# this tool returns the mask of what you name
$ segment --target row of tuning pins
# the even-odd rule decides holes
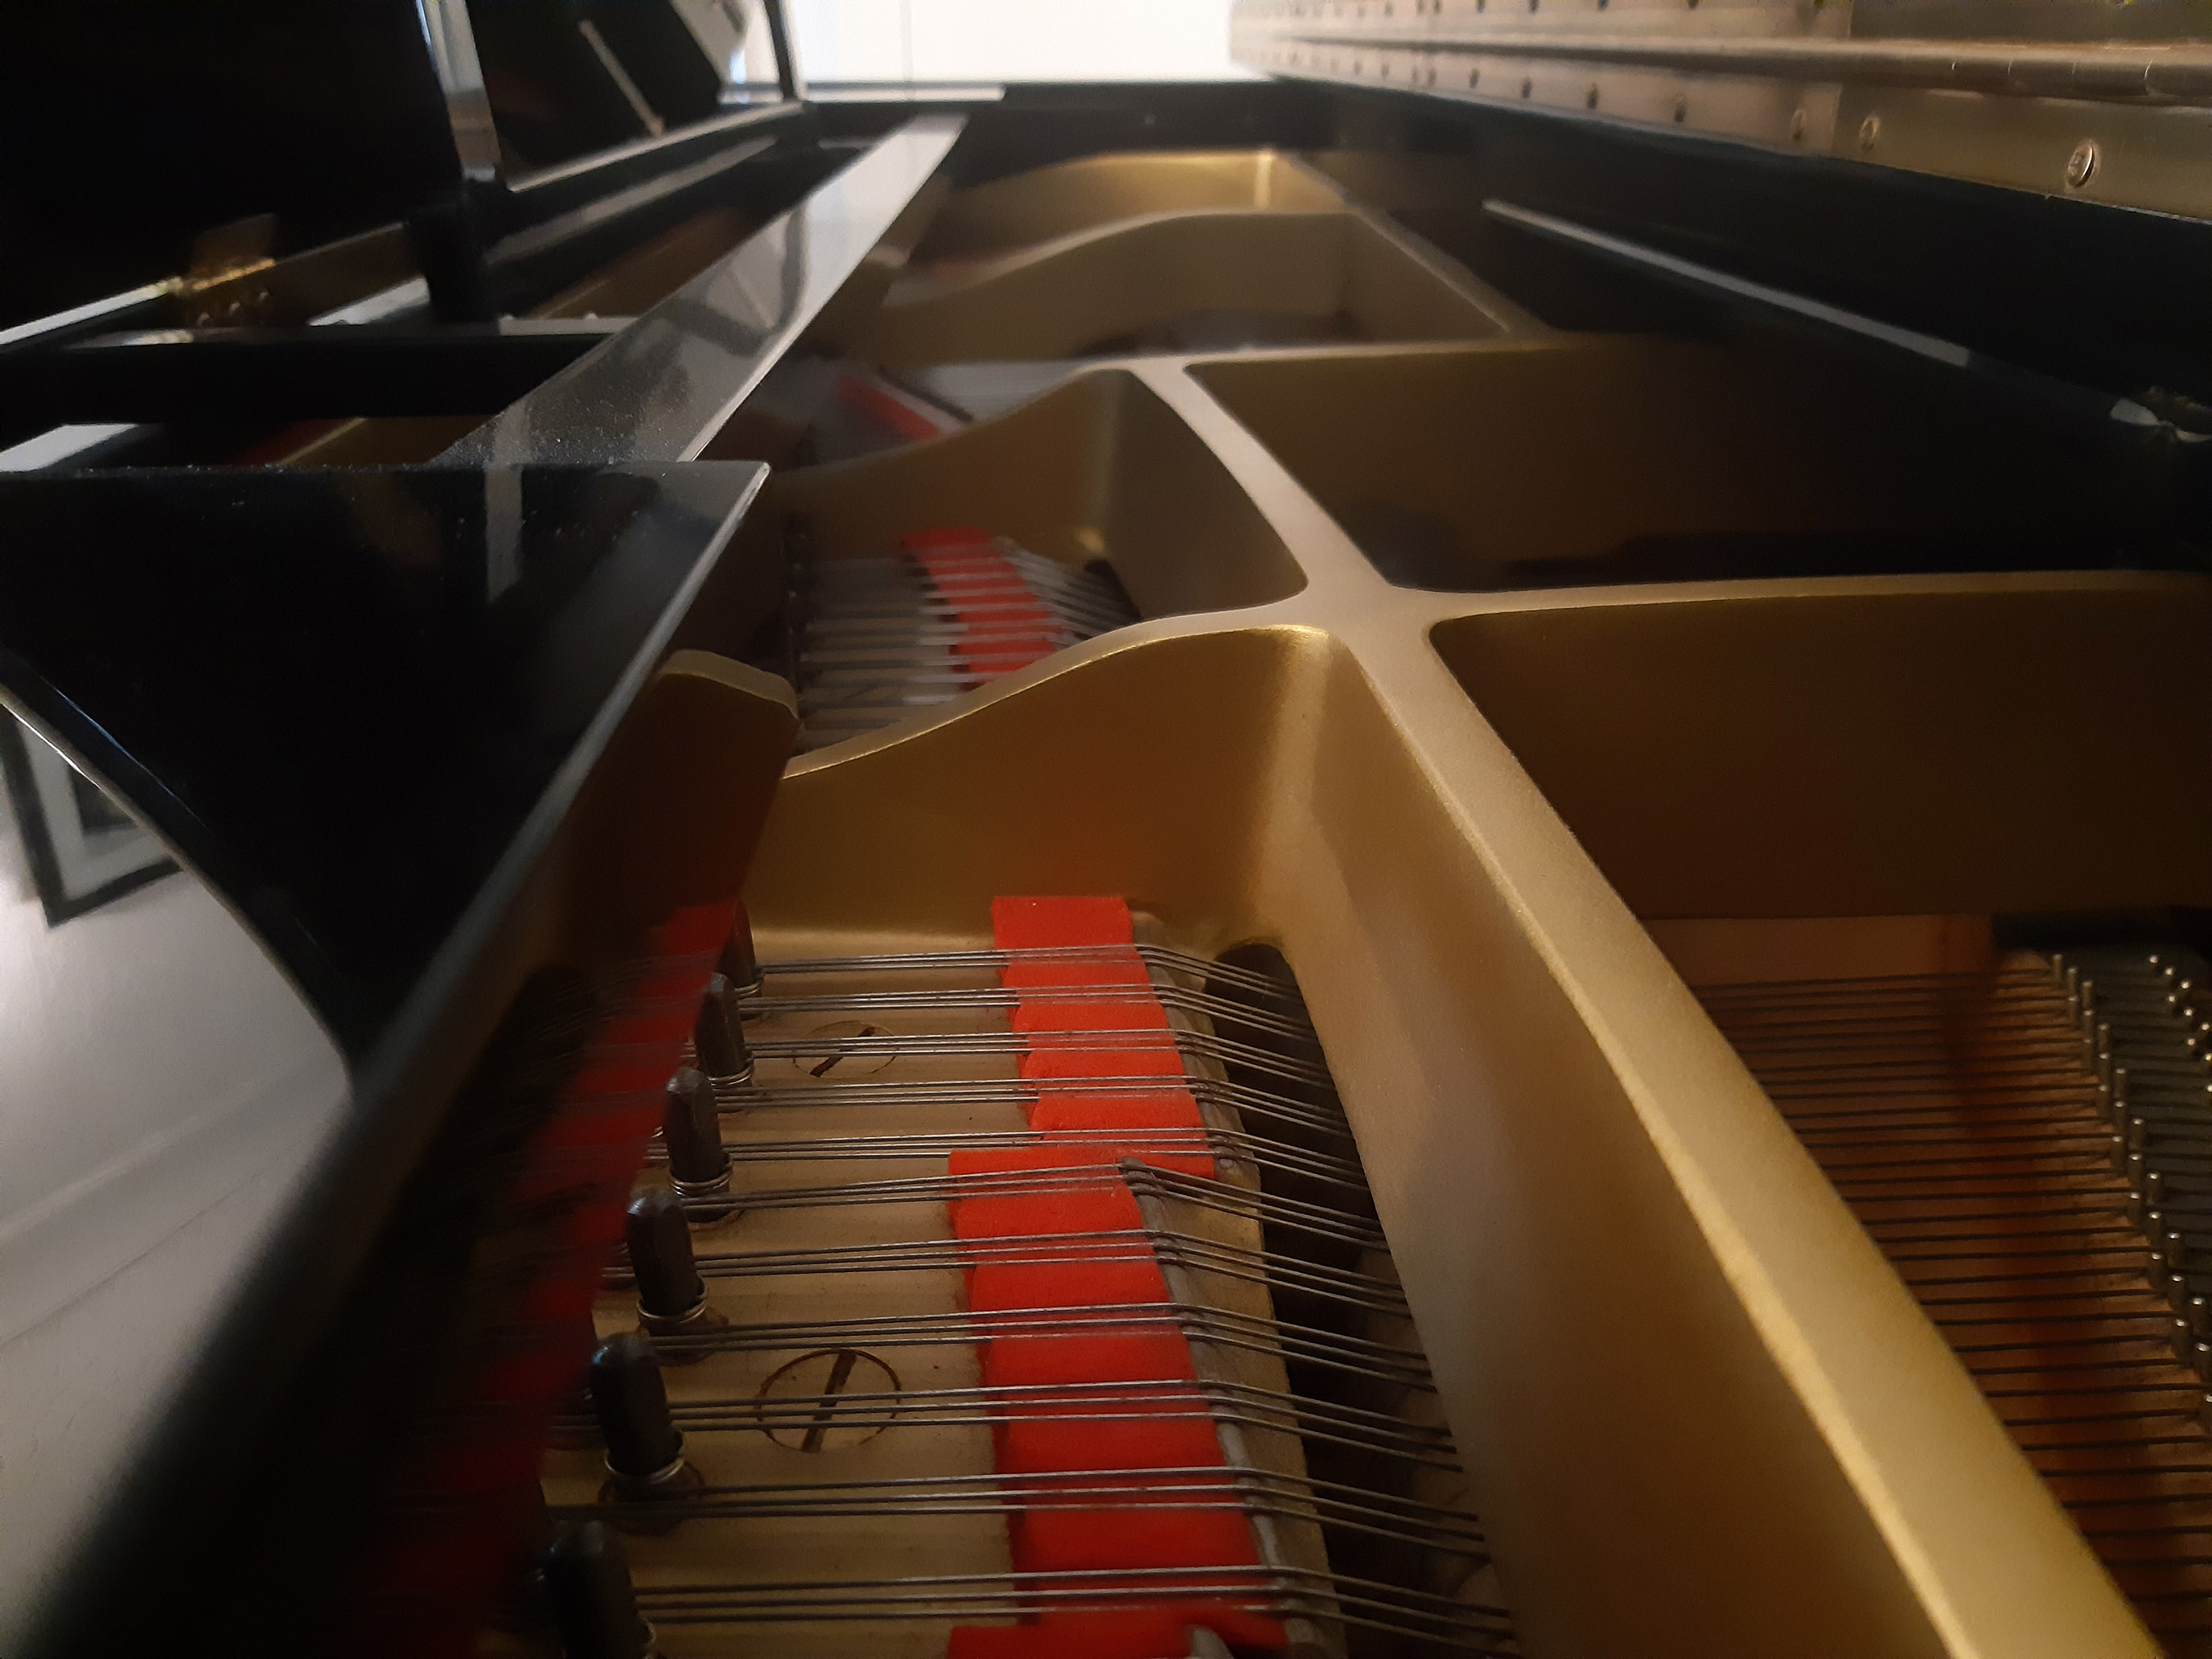
[[[652,1338],[696,1330],[715,1322],[696,1267],[683,1199],[665,1188],[641,1195],[630,1205],[624,1231],[636,1285],[640,1331],[619,1333],[598,1343],[590,1362],[585,1396],[605,1449],[601,1504],[620,1504],[619,1529],[648,1536],[671,1532],[681,1521],[680,1500],[703,1488],[703,1479],[684,1456],[684,1437],[673,1420],[662,1373],[664,1353]],[[554,1527],[541,1563],[544,1604],[558,1634],[563,1659],[659,1659],[653,1627],[640,1615],[619,1534],[599,1520],[586,1520]],[[692,1358],[678,1351],[665,1356],[672,1364]]]
[[[696,1064],[678,1070],[668,1083],[662,1133],[672,1189],[690,1202],[693,1212],[709,1218],[731,1212],[716,1203],[729,1192],[732,1165],[722,1139],[720,1118],[725,1103],[751,1085],[755,1066],[744,1034],[742,1004],[760,995],[763,979],[745,912],[739,907],[731,934],[702,999],[695,1024],[692,1047]]]
[[[710,1307],[704,1281],[697,1269],[691,1231],[694,1220],[712,1223],[734,1216],[738,1206],[730,1196],[732,1165],[722,1137],[720,1119],[726,1099],[750,1084],[754,1066],[744,1037],[741,1002],[759,995],[763,978],[743,908],[700,1006],[692,1042],[697,1065],[680,1068],[667,1083],[662,1131],[670,1186],[641,1194],[629,1206],[624,1234],[629,1275],[635,1284],[639,1331],[618,1334],[597,1345],[588,1376],[588,1397],[606,1448],[607,1499],[636,1505],[672,1497],[700,1483],[682,1456],[683,1437],[672,1424],[660,1372],[662,1363],[695,1363],[706,1351],[680,1340],[723,1323]],[[634,1530],[666,1530],[650,1521],[628,1524]]]
[[[695,1064],[680,1068],[667,1082],[662,1130],[670,1185],[640,1194],[628,1207],[624,1235],[628,1270],[635,1287],[638,1328],[598,1342],[590,1362],[585,1398],[604,1446],[606,1478],[601,1500],[623,1505],[622,1529],[643,1534],[665,1533],[681,1518],[670,1504],[704,1484],[684,1455],[684,1436],[672,1420],[661,1366],[704,1357],[664,1344],[720,1323],[698,1271],[690,1233],[694,1214],[710,1220],[732,1216],[731,1164],[720,1127],[724,1097],[750,1085],[754,1066],[744,1037],[741,1003],[760,994],[763,976],[743,908],[702,1000],[692,1036]],[[653,1628],[640,1614],[619,1534],[600,1521],[589,1520],[554,1528],[542,1564],[545,1604],[559,1635],[565,1659],[659,1659]]]
[[[2085,1059],[2096,1077],[2099,1103],[2112,1126],[2112,1163],[2126,1182],[2128,1217],[2150,1243],[2147,1275],[2173,1312],[2172,1339],[2175,1357],[2212,1389],[2212,1277],[2203,1262],[2212,1235],[2212,998],[2169,953],[2148,952],[2139,957],[2082,962],[2053,955],[2052,979],[2065,994],[2068,1016],[2081,1036]],[[2198,1414],[2212,1431],[2212,1394],[2207,1394]]]

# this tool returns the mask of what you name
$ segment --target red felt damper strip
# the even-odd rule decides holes
[[[969,1310],[1002,1318],[1036,1310],[1161,1310],[1158,1325],[1125,1325],[1065,1338],[994,1337],[986,1349],[986,1375],[1039,1363],[1098,1368],[1070,1381],[1100,1382],[1127,1380],[1112,1373],[1132,1365],[1170,1368],[1176,1376],[1190,1372],[1188,1349],[1165,1308],[1170,1289],[1154,1258],[1127,1255],[1028,1264],[982,1264],[968,1272]],[[1219,1463],[1218,1441],[1199,1395],[1192,1393],[1178,1402],[1154,1398],[1123,1402],[1127,1420],[1036,1421],[1038,1415],[1112,1412],[1113,1396],[1066,1402],[1030,1402],[1013,1419],[994,1425],[999,1468],[1008,1472],[1040,1473],[1090,1469],[1142,1469]],[[1145,1420],[1139,1415],[1164,1408],[1193,1413],[1167,1421]],[[1038,1340],[1079,1345],[1054,1353],[1030,1346]],[[1133,1232],[1138,1219],[1133,1201],[1124,1220]],[[990,1356],[1004,1344],[1012,1351],[994,1364]]]
[[[1066,1423],[1042,1420],[1029,1408],[994,1427],[998,1469],[1004,1474],[1042,1475],[1091,1472],[1122,1476],[1166,1469],[1223,1467],[1218,1434],[1200,1394],[1171,1396],[1155,1392],[1129,1399],[1101,1391],[1081,1406],[1067,1406]],[[1136,1414],[1164,1413],[1173,1415],[1136,1420]],[[1139,1565],[1133,1560],[1109,1560],[1106,1566]],[[1128,1415],[1130,1420],[1114,1420],[1116,1410]],[[1194,1558],[1191,1565],[1209,1565],[1211,1559]]]
[[[1109,949],[1081,959],[1017,959],[1006,963],[1000,970],[1000,983],[1008,989],[1055,988],[1099,986],[1127,987],[1147,986],[1152,982],[1144,963],[1133,950]]]
[[[981,566],[950,567],[941,556],[910,553],[908,559],[924,572],[933,588],[950,600],[978,611],[1051,615],[1045,600],[1001,559],[994,568]]]
[[[936,594],[956,611],[972,630],[1002,635],[1019,630],[1049,635],[1060,624],[1048,605],[1024,585],[1010,580],[999,581],[964,580],[931,574],[931,585]]]
[[[1190,1349],[1167,1304],[1168,1286],[1155,1261],[1112,1258],[1017,1266],[986,1263],[968,1273],[971,1310],[1002,1318],[1026,1309],[1159,1310],[1161,1325],[992,1339],[981,1355],[985,1386],[1013,1389],[1062,1382],[1095,1385],[1078,1399],[1026,1401],[993,1425],[998,1468],[1007,1474],[1100,1478],[1160,1491],[1176,1478],[1147,1472],[1224,1467],[1219,1436],[1198,1389],[1168,1389],[1119,1397],[1098,1382],[1194,1381]],[[1025,977],[1017,959],[1000,977],[1020,994],[1010,1024],[1031,1039],[1022,1074],[1041,1079],[1184,1074],[1166,1017],[1156,998],[1034,995],[1049,984],[1079,988],[1087,983],[1147,987],[1126,902],[1116,899],[1002,898],[994,903],[994,942],[1007,951],[1097,945],[1115,951],[1094,978],[1077,973]],[[1009,1521],[1009,1541],[1017,1570],[1043,1572],[1109,1571],[1152,1567],[1257,1566],[1256,1542],[1237,1509],[1178,1507],[1170,1490],[1160,1503],[1119,1504],[1066,1492],[1072,1508],[1050,1507],[1054,1483]],[[1155,1143],[1147,1162],[1206,1177],[1217,1172],[1201,1142],[1187,1156],[1157,1157],[1157,1132],[1202,1128],[1195,1101],[1186,1088],[1157,1099],[1133,1093],[1097,1096],[1047,1087],[1030,1115],[1040,1147],[963,1158],[964,1169],[1038,1171],[1117,1161],[1133,1148],[1115,1138],[1054,1139],[1065,1132],[1124,1129]],[[1069,1227],[1054,1195],[1041,1194],[1018,1213],[989,1218],[1025,1224],[1036,1234]],[[1265,1646],[1280,1646],[1280,1628],[1271,1620],[1255,1619],[1243,1634]],[[1088,1205],[1085,1219],[1104,1219],[1105,1205]]]
[[[1233,1500],[1218,1491],[1193,1496],[1190,1501],[1222,1503],[1218,1509],[1175,1507],[1174,1481],[1164,1477],[1104,1476],[1116,1485],[1137,1480],[1162,1495],[1159,1501],[1122,1509],[1087,1507],[1030,1507],[1024,1510],[1021,1528],[1011,1534],[1013,1564],[1018,1571],[1061,1573],[1112,1571],[1125,1569],[1259,1566],[1260,1559],[1249,1522]],[[1069,1503],[1089,1504],[1101,1500],[1070,1496]]]
[[[957,1185],[948,1206],[952,1230],[957,1238],[981,1238],[1141,1230],[1144,1224],[1134,1198],[1114,1171],[1123,1156],[1136,1156],[1149,1165],[1188,1174],[1210,1175],[1212,1160],[1170,1153],[1158,1156],[1103,1140],[1020,1148],[959,1151],[948,1158],[948,1172]],[[1018,1178],[999,1188],[988,1178],[1000,1174]],[[1025,1184],[1018,1177],[1036,1177]]]
[[[1234,1648],[1280,1649],[1285,1640],[1280,1622],[1224,1602],[1178,1599],[1163,1605],[1158,1613],[1184,1626],[1202,1626],[1218,1634]],[[1065,1635],[1078,1625],[1100,1621],[1139,1620],[1146,1613],[1134,1609],[1042,1614],[1037,1621],[1040,1629],[1054,1636]],[[1190,1650],[1188,1640],[1171,1659],[1184,1659]]]
[[[905,555],[918,563],[927,560],[932,568],[954,571],[967,570],[995,571],[1008,568],[1009,562],[1002,550],[995,545],[974,545],[957,548],[918,548],[908,541],[902,541],[902,549]]]
[[[1018,1313],[1033,1309],[1108,1308],[1158,1305],[1169,1300],[1168,1287],[1157,1261],[1149,1255],[1127,1255],[1018,1264],[982,1263],[968,1270],[969,1306],[975,1314]],[[1091,1249],[1107,1248],[1093,1242]]]
[[[1018,1147],[956,1150],[948,1155],[948,1173],[955,1181],[957,1195],[950,1201],[957,1212],[976,1199],[1013,1200],[1045,1204],[1063,1203],[1090,1193],[1094,1179],[1103,1187],[1125,1191],[1107,1170],[1097,1169],[1098,1160],[1042,1144]],[[1036,1176],[1033,1182],[993,1182],[988,1177]],[[1030,1231],[1075,1231],[1073,1227],[1036,1229]],[[1031,1193],[1018,1190],[1024,1184],[1038,1189]]]
[[[1193,1649],[1192,1626],[1211,1629],[1235,1648],[1280,1649],[1285,1644],[1285,1632],[1279,1622],[1224,1603],[1195,1600],[1151,1608],[1116,1609],[1045,1614],[1033,1623],[999,1627],[960,1626],[951,1632],[946,1659],[1187,1659]]]
[[[1048,1622],[997,1627],[960,1626],[951,1631],[945,1659],[1185,1659],[1192,1649],[1188,1621],[1181,1613],[1146,1610],[1134,1613],[1105,1612],[1055,1618]]]
[[[1021,580],[1018,573],[1003,554],[993,551],[975,555],[946,553],[928,550],[908,550],[906,556],[924,572],[932,584],[950,596],[983,599],[994,592],[1042,606],[1037,597]]]
[[[1026,1388],[1072,1383],[1107,1382],[1172,1383],[1194,1382],[1195,1373],[1188,1347],[1179,1330],[1125,1329],[1101,1335],[1004,1337],[988,1344],[981,1357],[981,1372],[985,1387]]]
[[[1056,622],[1049,610],[1029,590],[1010,562],[994,550],[980,560],[968,553],[951,553],[908,538],[908,550],[961,623],[978,637],[972,641],[955,639],[951,648],[963,668],[981,679],[1007,675],[1054,653],[1060,647],[1052,636]]]
[[[1127,1615],[1119,1616],[1114,1626],[1092,1626],[1086,1619],[1052,1631],[1036,1625],[995,1627],[956,1626],[949,1634],[945,1659],[1182,1659],[1191,1651],[1187,1628],[1180,1619],[1164,1614],[1146,1614],[1141,1624],[1132,1625]]]
[[[1009,587],[984,588],[933,580],[932,586],[969,634],[1000,639],[1016,635],[1050,638],[1060,624],[1047,606],[1025,590]]]
[[[1030,1033],[1033,1043],[1018,1060],[1018,1073],[1024,1080],[1127,1079],[1132,1078],[1181,1078],[1186,1075],[1179,1051],[1170,1043],[1116,1042],[1097,1040],[1053,1040],[1053,1033]]]
[[[1131,946],[1134,944],[1132,918],[1126,900],[1117,896],[1000,896],[993,901],[992,914],[994,945],[1001,951],[1069,946]]]
[[[1152,1609],[1109,1609],[1044,1615],[1033,1623],[999,1627],[958,1626],[951,1631],[946,1659],[1187,1659],[1194,1646],[1189,1627],[1203,1626],[1237,1650],[1279,1650],[1286,1638],[1279,1622],[1224,1603],[1194,1600]]]
[[[1112,953],[1090,962],[1015,959],[1000,969],[1001,983],[1017,992],[1095,984],[1149,988],[1149,976],[1134,950],[1133,922],[1125,900],[1109,896],[1053,897],[1008,896],[994,900],[994,943],[1008,952],[1065,947],[1099,947]],[[1180,1076],[1184,1067],[1172,1048],[1166,1017],[1155,1000],[1127,997],[1096,1001],[1063,996],[1021,998],[1010,1022],[1019,1033],[1146,1029],[1161,1034],[1162,1042],[1139,1051],[1121,1046],[1035,1045],[1019,1063],[1022,1076],[1035,1080],[1134,1076]]]
[[[1008,676],[1051,656],[1060,647],[1046,635],[1025,634],[1014,639],[992,639],[984,642],[957,638],[949,643],[963,672],[980,681]]]
[[[1204,1123],[1196,1103],[1188,1089],[1163,1089],[1156,1093],[1135,1094],[1096,1093],[1064,1088],[1047,1088],[1029,1111],[1030,1127],[1041,1133],[1121,1129],[1140,1131],[1202,1130]]]
[[[1139,1229],[1143,1225],[1133,1199],[1124,1184],[1101,1178],[1094,1187],[1066,1192],[998,1196],[966,1195],[954,1199],[949,1206],[955,1237],[974,1240],[1057,1233],[1087,1233]]]
[[[1032,586],[1005,556],[998,554],[949,556],[939,554],[908,554],[908,560],[923,569],[933,585],[944,593],[979,608],[1035,606],[1050,614],[1048,596]]]
[[[1164,1321],[1155,1329],[1129,1326],[1096,1336],[998,1336],[982,1348],[982,1384],[988,1389],[1054,1389],[1073,1382],[1085,1386],[1083,1405],[1069,1401],[1066,1411],[1113,1411],[1116,1395],[1097,1382],[1142,1382],[1147,1386],[1133,1409],[1175,1411],[1176,1417],[1138,1422],[1038,1422],[1030,1404],[990,1428],[1000,1474],[1054,1475],[1097,1468],[1114,1471],[1221,1468],[1221,1439],[1210,1419],[1182,1416],[1187,1404],[1196,1407],[1204,1397],[1176,1387],[1196,1380],[1184,1335]]]
[[[955,1177],[1000,1173],[1031,1175],[1036,1191],[994,1194],[987,1182],[952,1200],[957,1206],[981,1197],[1024,1200],[1048,1206],[1032,1214],[1048,1215],[1051,1203],[1088,1187],[1088,1176],[1109,1175],[1125,1158],[1133,1158],[1152,1168],[1209,1178],[1216,1173],[1212,1158],[1196,1158],[1176,1152],[1156,1153],[1140,1146],[1131,1146],[1103,1137],[1097,1139],[1048,1139],[1030,1147],[952,1153],[949,1170]],[[1031,1228],[1032,1231],[1079,1231],[1069,1224]]]
[[[1147,1030],[1158,1033],[1172,1046],[1166,1012],[1152,997],[1127,994],[1108,997],[1041,992],[1031,987],[1022,993],[1009,1021],[1016,1032],[1133,1031]]]

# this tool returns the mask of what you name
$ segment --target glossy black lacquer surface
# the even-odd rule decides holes
[[[942,113],[918,116],[874,143],[865,154],[599,347],[513,404],[447,452],[447,459],[470,464],[550,459],[574,463],[687,458],[700,453],[744,398],[854,276],[872,266],[886,284],[923,228],[915,206],[943,168],[965,121]]]
[[[0,325],[58,310],[185,270],[196,237],[247,216],[275,215],[280,252],[291,252],[410,216],[428,198],[459,186],[462,171],[415,0],[324,0],[290,5],[263,0],[29,0],[4,8],[5,47],[0,47],[0,245],[7,248],[9,281],[0,291]]]
[[[114,784],[245,915],[301,984],[349,1054],[366,1053],[505,853],[545,830],[565,805],[711,567],[766,471],[751,462],[661,466],[125,471],[0,478],[0,682]]]

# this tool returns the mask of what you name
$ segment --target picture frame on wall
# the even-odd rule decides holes
[[[55,927],[100,908],[179,869],[157,837],[143,827],[46,740],[11,714],[0,709],[0,775],[48,927]]]

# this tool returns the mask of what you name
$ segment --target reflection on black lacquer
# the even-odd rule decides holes
[[[0,683],[203,871],[278,951],[349,1048],[368,1047],[541,805],[555,809],[659,651],[762,476],[755,465],[704,463],[658,467],[124,471],[0,479]]]

